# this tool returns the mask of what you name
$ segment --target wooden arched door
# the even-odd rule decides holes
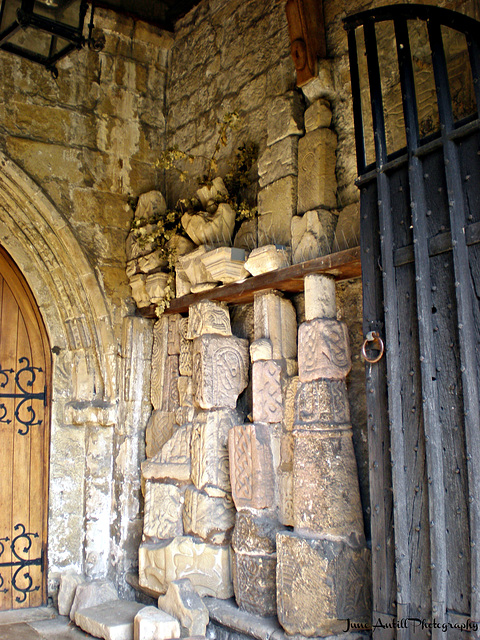
[[[35,607],[46,603],[46,563],[48,496],[49,430],[51,362],[49,343],[38,307],[25,280],[8,254],[0,246],[0,610]]]

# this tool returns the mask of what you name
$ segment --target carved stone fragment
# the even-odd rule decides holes
[[[136,274],[131,277],[129,281],[132,292],[132,296],[134,299],[138,307],[142,308],[150,305],[151,301],[146,288],[146,280],[147,276],[143,274]]]
[[[223,408],[235,409],[238,396],[246,387],[248,382],[248,342],[233,336],[229,337],[210,335],[204,335],[194,340],[193,361],[193,372],[194,394],[196,404],[204,409]]]
[[[272,344],[270,340],[266,338],[261,338],[263,339],[256,340],[250,344],[250,357],[253,362],[265,360],[271,360],[273,355],[273,351]]]
[[[188,578],[199,595],[226,599],[233,596],[233,588],[230,567],[230,546],[212,545],[197,541],[188,536],[184,536],[160,543],[141,543],[139,550],[139,579],[140,585],[150,588],[160,594],[166,593],[169,584],[174,580]]]
[[[291,251],[288,247],[270,244],[264,245],[252,250],[245,264],[245,268],[254,276],[273,271],[287,267],[291,264]]]
[[[267,145],[271,145],[288,136],[300,136],[303,132],[303,115],[304,109],[299,92],[291,91],[276,98],[272,102],[268,112],[267,125]]]
[[[182,426],[188,423],[192,423],[195,417],[196,411],[194,406],[180,406],[175,412],[175,422],[178,426]]]
[[[294,429],[315,430],[337,428],[342,425],[349,429],[350,415],[348,398],[345,380],[321,379],[299,384],[296,400]]]
[[[268,185],[259,191],[258,198],[258,209],[259,213],[258,222],[258,242],[259,246],[271,244],[278,244],[287,246],[291,245],[290,236],[291,217],[295,215],[297,206],[297,180],[296,176],[287,176]]]
[[[146,480],[145,502],[144,535],[161,539],[172,538],[183,534],[182,515],[182,507],[184,500],[182,491],[174,485],[154,482]]]
[[[309,132],[299,140],[298,163],[298,212],[301,213],[320,208],[332,209],[336,207],[336,196],[337,184],[335,175],[337,136],[331,129],[323,128]]]
[[[169,277],[167,273],[157,272],[158,273],[153,273],[146,276],[145,285],[146,292],[149,299],[152,303],[156,304],[162,301],[165,295],[168,284]]]
[[[168,355],[180,355],[180,349],[181,329],[180,325],[182,317],[178,314],[173,314],[168,316]]]
[[[228,434],[231,427],[239,423],[240,418],[235,411],[227,410],[219,410],[207,412],[200,412],[196,417],[193,428],[192,445],[192,481],[198,490],[206,489],[208,493],[208,487],[217,487],[226,492],[231,492],[230,484],[228,446]]]
[[[179,372],[181,376],[192,376],[193,368],[192,364],[193,362],[193,342],[187,339],[188,325],[188,318],[181,318],[180,325],[181,334],[179,364]]]
[[[207,542],[215,544],[225,544],[230,542],[231,533],[234,526],[235,512],[232,500],[228,496],[222,497],[212,497],[194,488],[187,488],[185,495],[185,504],[183,514],[183,520],[185,533],[198,537]]]
[[[146,479],[154,479],[163,480],[170,479],[182,482],[186,482],[190,479],[191,469],[191,462],[190,449],[192,428],[192,424],[186,424],[175,431],[173,435],[165,444],[160,451],[149,460],[142,463],[142,476]]]
[[[259,424],[245,424],[231,429],[229,435],[229,445],[230,473],[232,485],[232,495],[236,508],[248,507],[260,509],[271,507],[274,499],[274,479],[272,453],[270,445],[270,437],[267,425]]]
[[[293,499],[294,503],[294,522],[295,530],[304,531],[311,537],[327,535],[341,537],[357,544],[364,544],[364,528],[358,481],[358,475],[352,440],[352,431],[316,432],[294,431]]]
[[[304,115],[306,132],[309,132],[319,128],[326,128],[330,127],[332,116],[330,106],[328,101],[324,99],[317,100],[307,108]]]
[[[187,234],[193,241],[196,245],[210,245],[225,246],[230,244],[235,223],[235,212],[229,204],[224,202],[219,204],[215,212],[211,214],[202,215],[202,213],[196,214],[184,213],[181,219],[181,223]]]
[[[371,614],[370,591],[370,559],[368,550],[362,546],[354,548],[341,541],[303,538],[292,532],[277,534],[277,601],[279,622],[288,634],[300,634],[306,636],[322,636],[340,633],[345,630],[345,620],[349,619],[351,623],[369,623]]]
[[[348,339],[348,332],[345,324],[335,320],[317,319],[309,322],[302,323],[299,328],[298,337],[299,349],[298,360],[300,381],[305,382],[322,378],[342,379],[346,377],[351,367],[350,353]]]
[[[146,428],[146,454],[147,458],[150,458],[160,451],[163,446],[171,437],[173,435],[175,416],[172,412],[166,412],[159,410],[154,410],[151,415]]]
[[[281,523],[286,526],[294,526],[293,494],[293,475],[292,471],[278,471],[278,478],[279,502],[279,518]]]
[[[189,281],[192,287],[201,284],[209,282],[209,277],[203,264],[200,257],[213,247],[202,245],[192,252],[178,258],[177,265],[178,263],[180,269],[179,273]]]
[[[255,328],[255,340],[263,338],[268,338],[272,342],[273,356],[274,361],[284,358],[295,358],[297,354],[297,327],[295,310],[292,303],[286,299],[279,293],[271,291],[267,293],[255,293],[254,304]]]
[[[138,199],[137,205],[135,209],[135,220],[152,220],[164,215],[166,211],[166,204],[164,196],[160,191],[154,190],[141,194]]]
[[[209,620],[209,612],[199,595],[198,595],[189,579],[173,580],[169,585],[166,595],[158,597],[158,607],[170,615],[179,620],[181,627],[181,637],[205,636],[206,630]]]
[[[174,411],[179,405],[178,380],[179,376],[179,355],[172,355],[167,357],[165,364],[165,370],[163,378],[163,384],[164,386],[163,391],[162,404],[161,408],[165,411]]]
[[[153,333],[152,363],[151,382],[151,403],[155,409],[160,409],[163,405],[164,383],[165,370],[166,360],[168,356],[168,319],[165,315],[154,324]]]
[[[140,640],[166,640],[171,638],[180,637],[180,626],[178,620],[164,611],[153,606],[149,606],[141,609],[134,618],[134,638]]]
[[[305,313],[307,321],[317,318],[325,318],[336,319],[336,304],[335,281],[333,277],[320,274],[310,274],[305,277],[304,283],[305,303]]]
[[[295,410],[295,402],[299,380],[298,376],[294,376],[287,379],[285,384],[284,395],[284,408],[283,425],[285,430],[290,431],[293,429]]]
[[[189,376],[180,376],[177,380],[178,391],[179,395],[179,403],[181,407],[193,407],[193,387],[192,378]]]
[[[282,376],[282,370],[281,365],[273,360],[267,360],[254,362],[252,366],[252,384],[253,406],[253,420],[256,422],[277,423],[281,422],[283,415]]]
[[[253,555],[233,552],[233,582],[236,602],[240,608],[253,614],[261,616],[272,616],[276,614],[276,555]]]
[[[139,257],[137,262],[139,271],[146,274],[151,273],[152,271],[160,269],[168,266],[168,262],[165,258],[162,251],[158,249],[147,255]]]
[[[298,136],[288,136],[266,148],[258,161],[259,186],[262,187],[275,181],[290,175],[296,176],[298,169],[297,161],[298,143]]]
[[[187,339],[191,340],[205,334],[214,334],[228,336],[232,335],[230,323],[230,318],[227,305],[223,303],[208,301],[202,301],[198,303],[191,305],[189,309]]]
[[[235,551],[239,553],[256,553],[264,555],[273,554],[276,552],[276,534],[284,528],[278,521],[263,515],[259,516],[255,515],[249,511],[242,509],[235,514],[235,526],[232,539],[232,546]]]
[[[291,221],[292,247],[292,262],[295,264],[310,260],[331,253],[338,215],[330,211],[322,209],[308,211],[302,215],[294,216]]]

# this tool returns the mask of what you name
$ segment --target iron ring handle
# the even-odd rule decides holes
[[[382,357],[383,357],[385,349],[383,340],[382,339],[377,331],[370,331],[367,335],[363,343],[361,351],[362,355],[366,362],[373,364],[379,362]],[[379,349],[379,353],[377,357],[373,358],[368,357],[366,351],[366,347],[368,343],[373,343]]]

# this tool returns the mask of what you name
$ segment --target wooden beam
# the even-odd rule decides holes
[[[170,306],[165,312],[167,314],[188,312],[189,306],[203,300],[220,301],[233,304],[244,304],[252,302],[257,291],[272,289],[293,293],[302,292],[304,287],[304,279],[306,275],[317,273],[331,275],[337,280],[343,280],[361,277],[360,250],[359,246],[352,248],[256,276],[248,278],[243,281],[221,286],[195,294],[189,294],[172,300]],[[143,317],[156,318],[155,305],[151,305],[138,310]]]
[[[286,0],[286,11],[291,47],[291,53],[297,73],[297,86],[303,86],[317,75],[317,59],[326,57],[326,44],[323,5],[323,0]]]

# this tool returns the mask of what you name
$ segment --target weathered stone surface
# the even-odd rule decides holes
[[[176,485],[154,482],[146,480],[144,526],[143,531],[145,536],[162,539],[171,538],[178,536],[183,535],[182,512],[182,507],[184,500],[184,494]]]
[[[194,340],[193,361],[193,373],[194,395],[196,404],[204,409],[223,408],[235,409],[238,396],[245,388],[248,382],[248,342],[233,336],[229,337],[210,335],[204,335]]]
[[[261,190],[258,195],[258,210],[259,214],[258,223],[258,242],[259,246],[274,244],[289,246],[291,245],[291,233],[290,226],[292,216],[297,212],[297,178],[294,176],[287,176],[268,185]]]
[[[223,497],[212,497],[194,488],[187,488],[185,495],[185,504],[183,512],[183,520],[185,533],[198,537],[207,542],[214,544],[224,544],[229,542],[231,538],[231,532],[234,526],[235,510],[231,498],[227,496]]]
[[[292,471],[278,471],[278,478],[279,504],[279,519],[282,524],[286,526],[294,526],[293,490],[293,475]]]
[[[333,277],[320,274],[310,274],[305,277],[304,283],[305,305],[305,312],[307,321],[317,318],[327,318],[336,319],[336,302],[335,281]]]
[[[138,266],[139,271],[146,274],[158,269],[163,268],[168,266],[168,262],[165,258],[161,250],[156,250],[151,253],[144,256],[139,257],[137,261],[135,261]]]
[[[169,585],[166,595],[158,597],[158,607],[180,621],[181,629],[181,633],[182,637],[205,636],[206,630],[209,620],[209,614],[207,609],[202,600],[193,587],[189,579],[173,580]]]
[[[260,616],[272,616],[276,614],[276,555],[253,555],[233,552],[233,582],[236,602],[241,609]]]
[[[332,249],[336,225],[338,217],[335,213],[322,209],[308,211],[302,215],[294,216],[291,221],[291,226],[292,260],[293,264],[299,263],[332,253]]]
[[[335,174],[337,137],[334,132],[325,128],[311,131],[299,140],[298,161],[298,212],[301,213],[322,207],[327,209],[336,208],[336,192],[337,186]]]
[[[284,528],[279,522],[266,516],[257,516],[247,510],[243,509],[236,512],[235,519],[235,526],[232,538],[232,546],[235,551],[239,553],[258,553],[263,555],[274,554],[276,551],[276,534]]]
[[[177,381],[178,390],[179,396],[179,403],[181,407],[193,407],[193,387],[192,378],[189,376],[180,376]]]
[[[340,251],[360,245],[360,204],[357,202],[342,209],[338,217],[338,220],[335,231],[335,236],[333,246],[333,251]]]
[[[201,259],[211,280],[220,282],[224,284],[235,282],[246,278],[250,274],[244,269],[245,259],[245,249],[226,247],[220,247],[210,251],[203,255]]]
[[[298,355],[299,377],[302,382],[323,378],[341,379],[346,377],[351,367],[347,328],[345,324],[335,320],[321,319],[316,319],[301,324],[298,333],[298,342],[299,346]]]
[[[299,384],[296,399],[294,429],[317,430],[337,428],[341,426],[349,429],[350,413],[346,384],[343,379],[335,380],[322,379]]]
[[[332,116],[330,106],[328,101],[324,99],[317,100],[307,108],[304,115],[305,129],[307,133],[319,128],[326,128],[330,127]]]
[[[210,206],[214,206],[218,201],[219,197],[224,198],[228,198],[228,192],[221,177],[217,177],[212,180],[211,184],[200,187],[196,192],[197,197],[200,201],[204,209],[208,211]]]
[[[161,594],[166,593],[169,583],[177,579],[188,578],[200,596],[211,596],[222,599],[231,597],[233,593],[233,588],[230,569],[230,546],[210,545],[185,536],[176,538],[172,541],[156,544],[142,543],[139,550],[139,577],[140,585],[148,587]]]
[[[291,264],[291,252],[289,248],[284,246],[280,246],[270,244],[262,246],[252,250],[245,264],[245,268],[254,276],[271,271],[287,267]]]
[[[240,416],[233,410],[217,410],[208,412],[201,412],[197,415],[193,426],[192,445],[192,480],[196,488],[200,490],[204,489],[208,491],[208,487],[217,487],[227,492],[231,491],[230,482],[228,448],[228,435],[231,427],[240,422]]]
[[[175,415],[175,421],[178,426],[183,426],[187,424],[193,422],[196,414],[196,410],[194,406],[181,406],[176,410]]]
[[[262,424],[247,424],[235,427],[230,430],[228,439],[232,495],[236,508],[248,507],[260,509],[272,507],[274,496],[274,479],[272,453],[270,445],[270,437],[268,427]]]
[[[179,364],[179,372],[181,376],[191,376],[193,371],[193,342],[187,339],[188,331],[188,318],[182,318],[180,323],[181,333]]]
[[[210,278],[200,258],[213,247],[202,245],[195,250],[179,258],[177,262],[180,268],[180,273],[183,277],[187,278],[191,285],[194,286],[210,282]],[[177,268],[177,276],[179,274]]]
[[[179,373],[179,355],[172,355],[167,357],[164,365],[165,369],[163,377],[162,403],[160,408],[167,412],[174,411],[179,405],[178,383]]]
[[[135,259],[149,254],[153,252],[155,248],[155,241],[146,242],[142,238],[153,233],[156,229],[156,225],[152,224],[148,224],[142,227],[143,236],[139,234],[139,230],[132,230],[129,234],[126,241],[126,254],[127,260]]]
[[[263,338],[254,341],[250,345],[250,355],[252,362],[267,360],[271,360],[273,357],[273,349],[271,341],[267,338]]]
[[[357,467],[353,447],[351,430],[331,432],[314,432],[294,431],[293,495],[294,507],[294,525],[296,531],[306,531],[310,537],[329,535],[343,538],[356,545],[364,543],[364,526],[359,491]]]
[[[297,159],[298,147],[298,136],[287,136],[281,140],[267,147],[258,161],[259,186],[263,187],[275,181],[290,175],[296,176],[298,169]]]
[[[145,436],[146,440],[146,454],[147,458],[150,458],[159,452],[163,445],[173,436],[175,418],[175,414],[171,412],[166,412],[159,410],[154,410],[151,415],[147,424]]]
[[[272,353],[274,361],[284,358],[295,358],[297,354],[297,326],[295,310],[291,302],[278,293],[271,291],[267,293],[260,292],[255,294],[254,303],[255,331],[255,340],[263,338],[268,338],[272,343]]]
[[[146,193],[140,194],[135,211],[135,220],[145,220],[150,221],[153,219],[158,219],[166,213],[166,203],[162,193],[159,191],[153,190]]]
[[[300,634],[308,637],[335,634],[345,630],[345,620],[361,623],[368,623],[371,615],[370,590],[370,559],[368,549],[360,547],[353,548],[339,541],[303,538],[293,533],[279,533],[277,537],[277,590],[278,618],[285,631],[290,634]]]
[[[136,602],[116,600],[117,601],[110,601],[91,607],[79,609],[75,615],[75,624],[91,635],[109,640],[133,640],[134,636],[134,621],[136,614],[145,606]]]
[[[134,621],[134,640],[168,640],[171,638],[177,638],[181,637],[181,628],[178,620],[167,612],[152,606],[144,607],[136,614]]]
[[[284,393],[284,415],[282,423],[285,430],[290,431],[293,429],[295,410],[295,401],[298,387],[300,382],[298,376],[294,376],[287,379],[285,384]]]
[[[189,306],[188,328],[186,336],[186,340],[191,340],[205,334],[213,334],[227,336],[232,336],[230,322],[230,318],[227,305],[223,303],[208,301],[203,301]]]
[[[137,306],[141,308],[147,306],[151,303],[150,297],[147,291],[146,286],[146,280],[147,276],[143,274],[136,274],[131,277],[129,281],[132,293],[132,296],[135,301]]]
[[[281,434],[280,443],[280,464],[279,466],[282,471],[293,471],[293,445],[294,447],[293,432],[291,431],[287,431],[283,430]]]
[[[58,595],[58,610],[60,615],[64,616],[68,616],[71,610],[77,587],[81,584],[85,583],[85,577],[72,571],[68,571],[61,574]]]
[[[234,247],[243,249],[248,253],[258,246],[258,222],[256,217],[251,220],[245,220],[241,225],[235,236],[233,245]]]
[[[116,590],[112,583],[106,580],[95,580],[77,586],[69,615],[71,620],[75,620],[75,615],[78,610],[95,606],[118,599],[118,595]]]
[[[182,317],[178,314],[173,314],[168,316],[168,340],[167,347],[169,355],[180,355],[181,330],[181,323]]]
[[[303,115],[304,109],[299,92],[291,91],[276,98],[272,103],[268,111],[267,128],[267,145],[271,145],[289,136],[300,136],[303,132]]]
[[[168,356],[168,317],[164,316],[154,324],[153,333],[152,363],[151,382],[151,389],[150,398],[154,409],[160,409],[163,407],[164,381],[166,360]]]
[[[192,424],[186,424],[177,429],[172,436],[165,444],[160,451],[149,460],[142,463],[142,476],[146,479],[170,479],[184,482],[190,480],[191,468],[191,462],[190,449],[192,429]]]
[[[186,275],[184,270],[177,261],[175,268],[175,285],[176,297],[181,297],[187,295],[191,292],[192,285],[190,281]]]
[[[214,213],[206,215],[185,213],[182,217],[181,222],[184,229],[187,234],[193,241],[196,245],[213,245],[228,246],[231,242],[235,221],[235,212],[228,203],[220,203]]]
[[[252,375],[253,419],[255,422],[278,423],[282,421],[283,415],[282,376],[282,369],[281,364],[273,360],[267,360],[252,363]]]

